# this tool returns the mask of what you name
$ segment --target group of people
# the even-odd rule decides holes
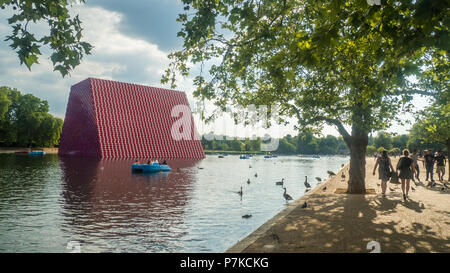
[[[420,172],[420,169],[418,161],[422,161],[423,165],[426,169],[426,181],[430,180],[428,186],[434,186],[435,182],[433,179],[433,172],[435,162],[436,164],[436,169],[439,181],[444,181],[445,168],[446,164],[446,159],[442,151],[437,152],[436,156],[431,150],[426,151],[425,155],[422,156],[418,154],[416,149],[411,156],[409,152],[406,148],[402,153],[404,155],[398,160],[395,170],[393,167],[387,151],[382,151],[381,156],[376,158],[376,163],[373,170],[373,176],[378,166],[379,178],[381,180],[382,196],[385,197],[386,195],[387,181],[396,175],[401,180],[403,196],[405,200],[407,200],[410,187],[410,180],[415,181],[416,178],[420,182],[419,176]]]
[[[148,166],[149,165],[152,165],[154,163],[159,164],[158,160],[153,161],[151,160],[147,161]],[[166,160],[165,158],[161,164],[162,165],[168,165],[167,161]],[[141,164],[139,160],[137,160],[133,163],[136,164]]]

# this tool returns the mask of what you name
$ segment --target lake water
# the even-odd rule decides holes
[[[327,178],[327,170],[338,171],[343,163],[347,163],[349,158],[341,157],[301,158],[293,156],[284,156],[268,159],[258,156],[248,159],[240,159],[235,154],[221,159],[211,155],[200,161],[169,161],[173,172],[153,175],[132,174],[130,168],[131,160],[104,160],[84,158],[60,158],[56,155],[33,157],[25,155],[0,154],[0,252],[68,252],[74,245],[79,245],[82,252],[223,252],[286,207],[281,186],[276,186],[275,182],[284,178],[287,191],[295,200],[305,194],[304,180],[306,175],[313,187],[317,184],[314,177]],[[244,191],[242,198],[236,193],[242,185]],[[241,218],[246,214],[252,214],[251,218]],[[248,177],[252,183],[247,184]]]

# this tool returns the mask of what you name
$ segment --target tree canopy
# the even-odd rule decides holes
[[[90,44],[82,40],[82,31],[81,22],[77,14],[73,19],[69,13],[68,7],[75,1],[61,0],[42,0],[38,1],[28,0],[0,0],[0,6],[3,10],[8,7],[11,7],[14,14],[7,20],[12,28],[12,34],[6,37],[6,41],[11,41],[10,47],[16,51],[21,65],[25,63],[29,70],[33,64],[37,63],[41,54],[41,47],[44,45],[48,46],[52,52],[50,57],[55,70],[59,71],[63,77],[80,64],[80,62],[85,54],[90,54],[92,47]],[[30,32],[29,24],[38,22],[40,21],[48,23],[49,33],[40,37],[36,37],[35,33]],[[84,2],[84,0],[79,0],[79,2]]]
[[[49,109],[47,101],[38,98],[30,94],[23,95],[18,90],[7,87],[0,87],[0,146],[31,147],[29,146],[52,147],[58,144],[60,136],[62,130],[63,120],[52,116],[48,113]]]
[[[287,122],[286,117],[297,116],[298,128],[318,132],[325,123],[335,125],[350,150],[351,159],[350,166],[349,193],[365,192],[365,156],[369,133],[389,127],[394,119],[398,121],[398,111],[412,111],[411,98],[414,93],[435,95],[434,90],[415,90],[409,76],[416,75],[423,66],[424,54],[448,56],[449,45],[448,34],[449,5],[444,1],[419,0],[415,1],[381,1],[383,5],[370,5],[364,0],[288,0],[260,1],[226,0],[222,1],[206,0],[184,0],[186,13],[179,15],[179,20],[184,25],[178,35],[184,39],[184,48],[168,55],[173,61],[163,77],[161,82],[175,84],[177,70],[184,76],[189,75],[190,63],[201,63],[200,74],[195,77],[196,90],[193,96],[212,101],[221,109],[229,105],[276,105],[280,110],[280,122]],[[203,68],[211,63],[206,76]],[[344,125],[351,126],[351,132],[347,131]]]

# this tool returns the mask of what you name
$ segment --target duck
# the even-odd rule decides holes
[[[254,176],[257,177],[258,176],[256,172]]]
[[[251,182],[249,178],[247,181],[247,184],[250,184]]]
[[[307,176],[305,176],[305,180],[304,184],[307,188],[311,188],[311,186],[307,181]]]
[[[238,194],[242,196],[243,194],[243,190],[241,185],[240,191],[236,192]]]
[[[315,177],[315,178],[318,182],[318,183],[322,182],[322,179],[319,177]]]
[[[283,185],[284,183],[284,179],[283,177],[281,181],[277,181],[276,184],[277,185]]]
[[[290,195],[286,193],[287,189],[284,187],[283,186],[284,191],[283,196],[286,200],[286,201],[290,200],[294,200],[293,199]]]
[[[250,214],[246,214],[241,217],[243,218],[249,218],[253,216]]]

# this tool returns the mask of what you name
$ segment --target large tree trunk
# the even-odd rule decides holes
[[[357,126],[352,126],[352,133],[351,142],[349,146],[350,152],[350,160],[349,177],[347,193],[356,194],[364,194],[366,191],[365,184],[366,162],[366,148],[368,144],[368,134],[359,129]]]
[[[447,160],[448,172],[448,177],[447,181],[450,181],[450,139],[447,139],[447,154],[448,162]]]

